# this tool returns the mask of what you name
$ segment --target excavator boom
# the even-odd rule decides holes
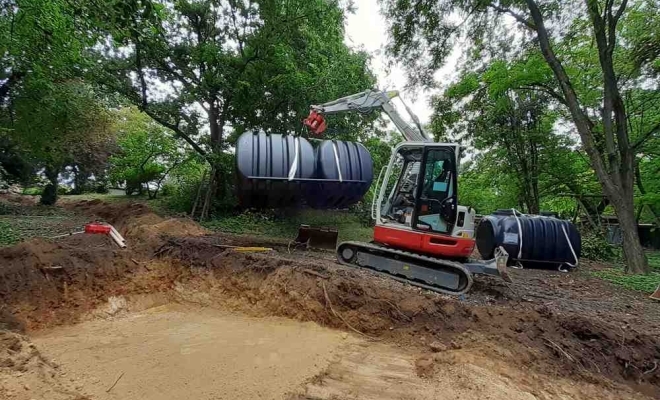
[[[424,142],[431,142],[432,140],[428,134],[424,131],[417,117],[407,105],[403,103],[408,113],[416,126],[410,124],[397,112],[392,103],[392,99],[399,97],[399,91],[390,91],[368,90],[363,92],[348,96],[319,105],[312,105],[310,114],[308,118],[304,120],[304,124],[309,127],[312,132],[317,135],[321,134],[326,127],[323,115],[329,115],[347,112],[352,112],[369,113],[376,110],[384,112],[390,119],[407,141]]]

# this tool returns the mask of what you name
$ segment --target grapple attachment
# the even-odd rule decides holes
[[[309,128],[310,132],[317,136],[319,136],[325,131],[326,127],[326,123],[323,115],[314,110],[312,110],[307,118],[303,120],[303,124]]]

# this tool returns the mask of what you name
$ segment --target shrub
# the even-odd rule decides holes
[[[0,221],[0,247],[11,245],[19,241],[20,237],[11,227],[7,222]]]
[[[581,233],[581,257],[587,259],[597,261],[617,261],[621,260],[621,252],[619,248],[608,243],[602,233],[591,230],[586,230]]]
[[[41,195],[43,191],[43,188],[39,187],[25,187],[22,192],[23,195],[29,195],[34,196]]]

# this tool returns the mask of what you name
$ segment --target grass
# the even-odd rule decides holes
[[[18,242],[36,237],[52,237],[82,230],[85,223],[89,222],[90,217],[73,212],[60,207],[45,206],[37,204],[25,204],[8,202],[0,200],[0,247],[10,246]]]
[[[20,235],[12,228],[11,224],[5,221],[0,220],[0,247],[10,246],[20,241],[21,239]]]
[[[233,215],[217,217],[201,224],[207,228],[215,231],[290,239],[294,239],[301,224],[315,226],[336,227],[339,231],[339,241],[348,241],[352,240],[365,241],[371,240],[373,236],[373,228],[364,225],[355,214],[346,211],[306,209],[302,210],[290,211],[261,212],[257,213],[249,212]]]
[[[630,275],[625,273],[622,267],[617,267],[600,271],[596,271],[592,273],[593,275],[628,289],[651,293],[660,285],[660,252],[656,251],[647,253],[647,255],[651,269],[650,273],[646,275]]]

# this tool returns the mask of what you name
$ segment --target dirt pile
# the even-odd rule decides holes
[[[45,358],[31,341],[25,336],[12,332],[0,330],[0,379],[0,399],[30,399],[34,396],[56,400],[85,400],[86,398],[78,393],[75,387],[75,383],[66,380],[62,375],[57,364]]]
[[[55,323],[68,323],[74,321],[81,311],[94,308],[99,301],[104,301],[108,294],[103,292],[115,281],[121,281],[137,267],[130,259],[130,253],[119,249],[108,236],[79,234],[56,242],[37,239],[22,243],[10,248],[0,249],[0,300],[9,307],[14,317],[22,321],[28,329],[32,330]],[[12,321],[4,321],[5,325],[11,323],[15,325]]]
[[[34,330],[46,326],[70,323],[97,307],[110,296],[119,296],[133,289],[129,284],[132,274],[144,270],[143,263],[136,259],[150,258],[153,252],[171,235],[195,236],[206,232],[190,220],[164,219],[151,212],[146,206],[135,203],[111,205],[97,200],[68,204],[67,208],[87,213],[112,224],[125,236],[129,248],[119,249],[108,236],[80,234],[56,240],[34,239],[9,248],[0,249],[0,301],[8,305],[8,313],[0,314],[0,327],[4,326],[18,330],[23,323],[28,330]]]

